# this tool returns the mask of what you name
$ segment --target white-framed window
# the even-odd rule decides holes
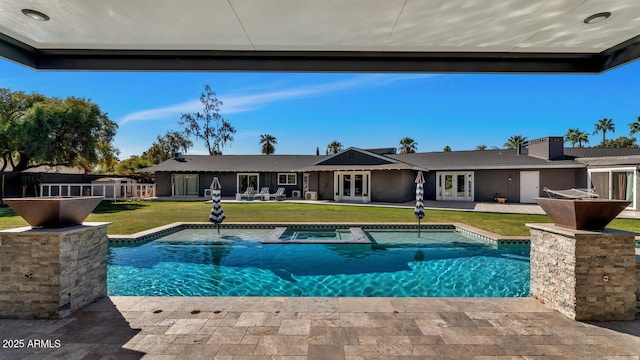
[[[436,172],[437,189],[436,196],[436,200],[451,200],[474,201],[474,179],[473,172]]]
[[[260,191],[259,184],[259,177],[258,173],[238,173],[237,178],[237,193],[244,193],[249,186],[253,187],[254,191]]]
[[[172,196],[198,196],[198,186],[199,178],[198,174],[172,174]]]
[[[295,173],[278,173],[278,185],[296,185],[297,183],[297,174]]]
[[[624,167],[622,168],[600,168],[588,169],[588,183],[602,199],[623,200],[633,201],[627,208],[631,210],[636,210],[636,185],[637,181],[636,176],[636,167]]]

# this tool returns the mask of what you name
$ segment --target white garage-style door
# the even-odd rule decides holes
[[[540,176],[539,171],[520,171],[520,203],[535,203],[534,198],[540,196],[539,190],[540,180]]]

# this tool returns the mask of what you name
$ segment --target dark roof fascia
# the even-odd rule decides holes
[[[584,169],[586,165],[580,164],[530,164],[528,165],[499,165],[491,166],[493,165],[471,166],[473,165],[465,166],[461,166],[453,165],[445,167],[443,166],[430,166],[429,169],[431,171],[453,171],[462,170],[466,171],[481,170],[508,170],[531,169]]]
[[[602,167],[606,166],[629,167],[633,167],[640,168],[640,155],[630,155],[628,156],[621,156],[599,157],[591,157],[577,158],[576,161],[583,164],[588,167],[591,166],[598,166]]]
[[[603,60],[601,71],[606,71],[636,60],[640,57],[640,35],[638,35],[620,44],[602,52],[600,55]]]
[[[34,69],[38,69],[37,56],[37,50],[34,48],[26,44],[4,34],[0,33],[0,56],[17,63]]]
[[[421,52],[379,51],[266,51],[244,50],[179,50],[59,49],[37,49],[0,32],[0,56],[32,68],[41,70],[150,71],[286,71],[316,72],[320,71],[343,72],[406,72],[429,73],[598,73],[634,60],[640,57],[639,41],[636,37],[600,53],[538,53],[516,52]]]
[[[384,171],[403,170],[424,171],[428,173],[429,169],[404,162],[400,162],[396,164],[380,165],[313,165],[298,169],[297,172],[311,172],[334,171]]]

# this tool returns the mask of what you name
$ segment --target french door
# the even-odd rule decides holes
[[[473,172],[436,172],[437,184],[436,200],[442,200],[474,201],[473,187],[474,188]]]
[[[334,182],[335,194],[334,199],[338,201],[340,200],[369,202],[371,197],[370,190],[370,186],[371,176],[370,171],[364,171],[356,172],[351,171],[347,172],[336,172],[334,175]]]

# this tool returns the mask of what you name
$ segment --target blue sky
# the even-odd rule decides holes
[[[570,128],[577,128],[591,134],[597,119],[612,118],[616,126],[615,137],[628,135],[628,124],[640,117],[640,61],[597,75],[430,74],[309,73],[195,72],[86,72],[35,71],[0,59],[0,87],[61,97],[72,96],[89,98],[100,106],[119,126],[115,146],[121,150],[120,159],[139,154],[149,148],[157,136],[165,134],[167,130],[179,130],[179,115],[203,110],[198,98],[205,84],[209,84],[223,103],[221,114],[236,127],[235,142],[223,149],[223,154],[259,154],[259,134],[270,134],[277,137],[276,154],[314,154],[317,146],[323,154],[328,143],[337,139],[346,147],[397,147],[400,139],[406,136],[414,138],[418,144],[418,151],[441,151],[447,144],[454,150],[471,150],[481,144],[501,147],[509,136],[519,134],[531,139],[544,136],[561,136]],[[207,154],[203,144],[196,141],[189,154]],[[596,145],[601,139],[601,135],[591,135],[589,145]]]

